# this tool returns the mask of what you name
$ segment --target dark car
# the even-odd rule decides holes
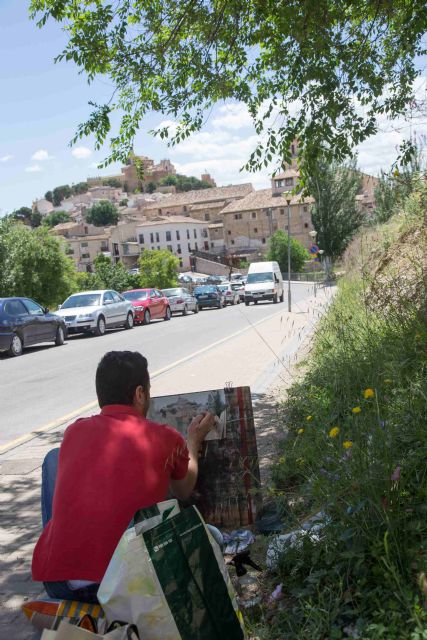
[[[223,293],[219,290],[217,286],[213,285],[204,285],[200,286],[196,286],[193,291],[193,295],[197,300],[198,305],[199,309],[206,307],[214,307],[221,308],[225,306],[225,301]]]
[[[6,352],[11,356],[20,356],[24,347],[40,343],[53,341],[56,346],[63,345],[67,334],[66,327],[64,320],[55,314],[50,313],[48,309],[43,307],[33,300],[25,297],[12,297],[8,298],[0,298],[0,351]]]

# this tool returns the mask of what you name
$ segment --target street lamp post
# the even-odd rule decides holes
[[[288,312],[291,312],[291,247],[290,224],[290,208],[291,198],[287,197],[286,199],[287,205],[287,210],[288,232]]]
[[[317,231],[313,229],[309,233],[309,235],[312,239],[313,244],[315,244],[316,241]],[[314,283],[314,294],[316,298],[317,296],[317,281],[315,278]]]

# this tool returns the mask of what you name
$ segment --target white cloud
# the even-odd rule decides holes
[[[6,155],[2,157],[0,157],[0,162],[4,163],[7,162],[13,158],[13,156],[11,155]]]
[[[212,124],[215,129],[226,129],[235,130],[249,127],[253,127],[253,121],[246,106],[241,103],[231,103],[220,106],[218,110],[218,115],[212,119]]]
[[[25,168],[25,171],[30,173],[43,171],[42,170],[42,168],[40,165],[36,164],[32,165],[31,165]]]
[[[31,159],[38,162],[43,161],[41,162],[46,161],[52,159],[52,156],[49,156],[48,151],[44,149],[41,149],[37,151],[32,155]]]
[[[94,169],[98,169],[99,162],[93,161],[95,162],[91,162],[88,166],[89,168]]]
[[[71,152],[72,156],[78,160],[85,159],[91,156],[92,154],[92,150],[86,147],[81,146],[83,147],[75,147]]]

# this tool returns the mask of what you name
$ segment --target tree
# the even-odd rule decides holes
[[[315,201],[311,213],[313,226],[317,232],[317,243],[324,252],[325,257],[333,262],[341,256],[364,219],[363,213],[357,204],[356,196],[360,188],[361,179],[354,161],[348,165],[338,165],[334,163],[330,164],[325,161],[318,164],[316,172],[308,181],[308,188]]]
[[[62,211],[54,211],[46,215],[43,219],[42,224],[48,228],[52,228],[58,224],[69,222],[72,219],[69,213],[61,210]]]
[[[226,2],[182,0],[118,0],[114,3],[80,0],[30,0],[30,14],[41,28],[51,18],[64,25],[69,41],[55,61],[72,60],[92,81],[97,75],[108,76],[112,86],[112,95],[102,104],[96,104],[87,121],[78,126],[74,140],[94,134],[96,148],[101,148],[110,135],[110,154],[103,164],[119,160],[125,162],[131,151],[135,136],[146,114],[156,110],[177,123],[151,132],[163,138],[172,135],[171,143],[177,143],[204,125],[206,112],[216,103],[226,100],[238,101],[244,104],[253,120],[259,142],[248,162],[248,168],[255,170],[272,162],[276,166],[289,161],[291,143],[298,137],[302,159],[301,169],[306,177],[312,173],[320,157],[341,162],[350,155],[354,147],[378,130],[377,116],[385,114],[391,118],[402,114],[413,98],[413,84],[422,67],[416,59],[425,53],[426,9],[425,0],[359,0],[320,0],[316,2],[280,2],[230,0]],[[111,130],[111,116],[119,112],[121,119],[116,136]]]
[[[41,215],[36,208],[34,211],[29,207],[23,206],[18,209],[13,211],[10,215],[11,219],[22,223],[33,228],[40,226],[42,219]]]
[[[162,186],[175,186],[177,183],[177,176],[173,175],[168,175],[161,179],[159,184]]]
[[[116,178],[107,178],[103,180],[102,179],[102,184],[108,186],[116,188],[120,188],[122,187],[122,183]]]
[[[95,203],[88,211],[86,214],[86,220],[87,222],[96,226],[101,226],[116,225],[119,219],[119,214],[115,205],[107,200],[102,200],[98,203]]]
[[[119,206],[123,206],[126,207],[128,203],[128,199],[126,198],[124,198],[120,200],[119,205]]]
[[[81,183],[77,183],[71,187],[72,194],[75,195],[85,193],[88,191],[88,186],[87,182],[79,182]]]
[[[140,272],[138,278],[141,287],[155,287],[160,289],[177,286],[177,271],[179,264],[179,259],[167,250],[144,250],[141,255],[138,261]]]
[[[148,193],[150,194],[156,191],[157,186],[155,182],[151,181],[147,184],[146,190],[147,192]]]
[[[60,206],[62,201],[67,198],[68,198],[73,194],[69,185],[63,185],[61,186],[55,187],[52,193],[54,206]]]
[[[28,296],[47,306],[53,306],[63,301],[75,287],[75,268],[72,260],[65,255],[60,240],[50,235],[47,227],[42,227],[32,230],[26,226],[10,220],[0,221],[0,296]]]
[[[53,194],[51,190],[50,190],[46,192],[44,197],[45,197],[46,200],[52,203],[53,203]]]
[[[104,288],[113,289],[120,292],[125,290],[133,286],[134,280],[121,262],[114,264],[108,256],[104,256],[101,252],[96,258],[94,262],[95,269],[94,276],[100,284],[100,288]]]
[[[270,240],[270,247],[266,259],[278,262],[282,272],[288,272],[288,235],[282,230],[277,230],[272,236]],[[303,270],[305,263],[310,257],[308,252],[302,244],[296,239],[291,237],[291,272],[300,272]]]

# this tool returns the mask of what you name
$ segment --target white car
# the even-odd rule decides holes
[[[126,330],[134,327],[134,314],[131,302],[126,299],[114,290],[97,290],[95,291],[85,291],[73,294],[67,298],[55,313],[57,315],[63,318],[66,324],[68,334],[77,333],[92,333],[97,336],[104,335],[107,329],[123,326]]]
[[[180,287],[182,288],[175,288],[163,289],[162,292],[168,299],[172,313],[180,313],[183,315],[187,315],[190,310],[194,313],[198,313],[199,310],[196,298],[190,294],[190,293],[186,288]]]

